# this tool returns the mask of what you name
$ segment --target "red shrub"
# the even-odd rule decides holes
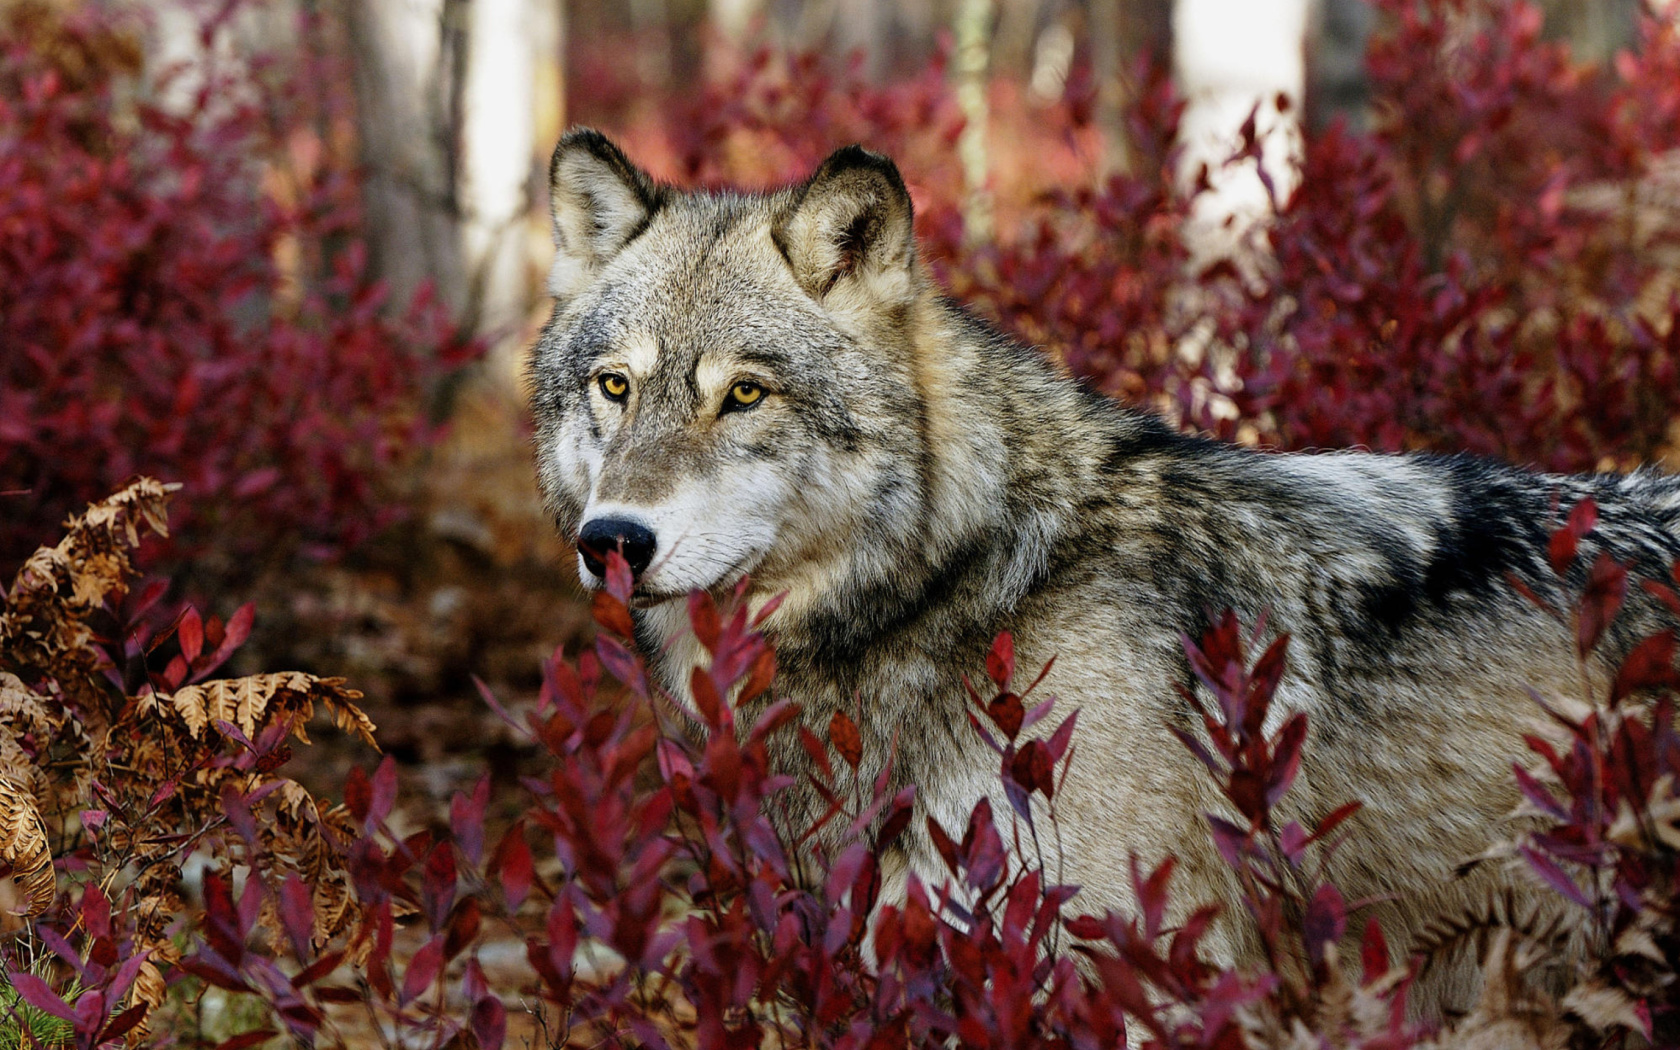
[[[343,120],[343,113],[317,111],[303,87],[319,69],[300,69],[289,82],[207,66],[182,111],[141,96],[121,73],[94,66],[67,73],[61,54],[73,47],[97,53],[99,42],[133,29],[88,11],[55,21],[9,20],[0,41],[0,231],[0,539],[0,564],[16,563],[34,537],[137,472],[186,482],[193,508],[178,524],[176,550],[216,549],[223,573],[251,556],[306,549],[341,549],[376,528],[397,509],[379,488],[379,473],[429,436],[420,400],[434,379],[473,351],[424,298],[392,314],[366,273],[357,236],[356,185],[310,127]]]
[[[679,181],[770,183],[802,176],[826,151],[853,139],[896,156],[917,199],[924,249],[951,290],[1028,342],[1043,346],[1102,389],[1157,406],[1187,425],[1281,447],[1468,450],[1567,471],[1628,464],[1672,451],[1669,423],[1680,413],[1680,344],[1670,278],[1680,241],[1668,171],[1680,139],[1680,28],[1650,19],[1638,47],[1603,70],[1574,61],[1565,45],[1542,39],[1539,9],[1518,0],[1384,0],[1390,24],[1370,48],[1376,130],[1361,134],[1339,126],[1307,139],[1300,186],[1257,235],[1264,279],[1245,283],[1228,266],[1193,275],[1181,239],[1188,203],[1176,189],[1173,150],[1179,106],[1164,78],[1139,75],[1126,121],[1137,167],[1092,192],[1095,158],[1080,75],[1062,104],[1033,108],[1002,84],[994,89],[993,168],[1003,235],[997,245],[964,246],[958,216],[963,187],[950,143],[961,121],[938,73],[877,88],[808,58],[784,61],[761,55],[730,76],[656,108],[664,123],[578,96],[584,120],[625,118],[632,148]]]
[[[1662,242],[1640,233],[1628,208],[1664,153],[1680,147],[1673,116],[1680,84],[1671,74],[1680,39],[1673,26],[1646,25],[1643,56],[1622,55],[1619,78],[1571,62],[1564,46],[1540,40],[1538,11],[1523,3],[1394,5],[1397,32],[1373,45],[1371,69],[1383,125],[1370,137],[1334,129],[1308,144],[1302,184],[1264,235],[1273,262],[1264,282],[1215,319],[1223,338],[1237,348],[1235,407],[1264,440],[1289,448],[1364,445],[1379,449],[1469,450],[1566,471],[1647,460],[1665,449],[1667,427],[1680,411],[1680,300],[1661,300],[1668,265]]]

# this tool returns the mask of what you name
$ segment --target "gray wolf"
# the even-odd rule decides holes
[[[1566,599],[1546,564],[1546,537],[1559,512],[1590,494],[1602,512],[1583,554],[1606,550],[1638,572],[1663,573],[1680,553],[1680,480],[1655,473],[1551,477],[1467,457],[1260,453],[1181,434],[1151,415],[1101,397],[941,296],[916,254],[910,196],[891,161],[853,146],[837,151],[801,184],[764,193],[686,192],[653,181],[601,134],[579,129],[561,140],[551,164],[554,310],[530,360],[539,480],[561,531],[580,543],[580,577],[598,587],[601,548],[620,546],[634,571],[637,639],[670,692],[681,699],[697,652],[680,598],[695,587],[721,593],[750,576],[750,601],[787,596],[765,625],[779,654],[779,687],[817,727],[860,697],[866,774],[879,769],[897,737],[896,785],[915,784],[922,812],[960,830],[976,800],[998,789],[996,759],[965,723],[962,675],[981,680],[988,643],[1009,629],[1023,668],[1056,661],[1042,688],[1081,712],[1076,754],[1060,803],[1066,880],[1082,887],[1079,909],[1130,908],[1128,859],[1179,855],[1178,901],[1230,900],[1234,891],[1200,816],[1221,808],[1211,782],[1168,729],[1194,723],[1175,686],[1192,683],[1181,643],[1227,607],[1293,636],[1278,705],[1310,714],[1311,734],[1291,805],[1310,820],[1353,798],[1366,806],[1333,871],[1349,899],[1375,897],[1389,937],[1405,940],[1433,917],[1479,901],[1510,870],[1454,879],[1454,868],[1506,835],[1517,799],[1510,770],[1537,710],[1526,690],[1578,696],[1581,680],[1567,633],[1517,594],[1508,573],[1557,604]],[[1663,615],[1636,587],[1606,649],[1616,660]],[[930,842],[911,833],[889,860],[900,888],[910,871],[937,885],[944,873]],[[1232,922],[1216,949],[1234,960],[1253,950]]]

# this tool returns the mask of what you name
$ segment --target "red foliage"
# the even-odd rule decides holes
[[[137,29],[89,10],[46,22],[18,18],[0,27],[0,231],[0,519],[0,565],[27,555],[32,539],[138,472],[185,482],[195,496],[177,531],[175,550],[192,553],[213,544],[224,572],[241,558],[302,549],[338,550],[368,534],[398,510],[379,486],[379,473],[429,436],[421,398],[437,377],[475,351],[423,297],[393,313],[363,265],[355,181],[313,128],[345,119],[304,89],[322,69],[296,69],[290,81],[206,64],[177,74],[203,77],[196,90],[166,78],[160,89],[181,97],[172,104],[136,92],[127,77],[96,66],[66,73],[61,55]],[[224,29],[213,22],[203,31],[208,44]]]
[[[1003,234],[997,244],[964,245],[958,217],[963,188],[950,143],[961,122],[938,74],[877,88],[808,58],[783,62],[761,54],[736,72],[653,109],[670,117],[661,123],[579,88],[580,117],[618,130],[661,171],[682,181],[772,183],[802,176],[827,150],[854,139],[897,158],[917,201],[924,251],[953,293],[1106,391],[1153,405],[1185,424],[1232,438],[1289,448],[1356,446],[1481,452],[1556,470],[1586,470],[1647,460],[1675,449],[1669,426],[1680,411],[1680,307],[1669,280],[1680,239],[1669,172],[1680,138],[1680,35],[1672,21],[1647,20],[1639,47],[1603,69],[1575,61],[1566,46],[1543,38],[1539,9],[1521,0],[1383,0],[1390,27],[1372,43],[1369,64],[1377,123],[1369,134],[1338,126],[1307,138],[1299,187],[1254,234],[1262,274],[1246,281],[1228,264],[1191,274],[1182,237],[1189,204],[1174,174],[1178,103],[1163,75],[1139,72],[1126,119],[1135,167],[1096,186],[1086,78],[1075,76],[1063,102],[1032,109],[1004,85],[994,85],[993,177]]]
[[[1264,440],[1288,447],[1428,448],[1496,455],[1561,471],[1640,462],[1664,450],[1668,425],[1680,412],[1680,299],[1664,298],[1665,248],[1680,232],[1637,233],[1629,207],[1664,154],[1680,146],[1672,114],[1680,98],[1673,57],[1680,44],[1674,25],[1647,24],[1642,53],[1620,57],[1617,76],[1572,62],[1565,47],[1539,38],[1539,12],[1523,3],[1392,5],[1397,30],[1372,46],[1371,71],[1383,123],[1368,137],[1336,128],[1308,144],[1301,186],[1263,236],[1274,261],[1263,282],[1217,320],[1224,339],[1237,347],[1235,407]],[[1239,424],[1227,420],[1214,428],[1233,435]]]
[[[1282,641],[1251,671],[1233,619],[1190,649],[1224,716],[1207,716],[1215,747],[1237,764],[1215,772],[1251,827],[1228,860],[1244,874],[1250,912],[1277,951],[1276,973],[1223,973],[1198,948],[1218,910],[1205,906],[1179,927],[1165,922],[1171,862],[1137,883],[1139,916],[1068,917],[1076,889],[1050,882],[1038,828],[1055,823],[1055,789],[1072,746],[1074,718],[1025,738],[1054,708],[1015,691],[1012,642],[1000,635],[987,662],[991,696],[974,691],[974,726],[998,753],[1010,815],[979,801],[958,840],[930,818],[927,826],[950,874],[937,888],[911,876],[901,900],[883,903],[882,856],[912,821],[913,787],[888,797],[885,772],[871,785],[856,782],[855,727],[844,713],[833,717],[826,742],[801,725],[789,700],[757,699],[749,726],[742,706],[769,686],[770,651],[739,601],[721,610],[702,594],[691,599],[691,621],[711,660],[693,673],[691,715],[651,691],[641,662],[611,630],[629,593],[624,571],[597,612],[603,631],[592,655],[546,663],[542,693],[523,721],[491,705],[547,755],[545,775],[525,779],[530,801],[493,850],[485,850],[489,779],[451,803],[449,827],[398,838],[386,823],[398,794],[393,762],[351,777],[345,799],[363,834],[348,849],[364,920],[345,947],[327,949],[310,941],[308,896],[294,877],[281,884],[252,871],[238,900],[219,878],[208,884],[201,944],[181,966],[211,985],[265,1000],[283,1027],[307,1046],[338,1038],[325,1006],[362,1000],[387,1030],[442,1043],[461,1037],[495,1050],[506,1036],[506,1007],[487,983],[476,952],[489,923],[521,935],[532,980],[566,1025],[554,1038],[639,1046],[760,1047],[767,1038],[814,1046],[1102,1047],[1116,1045],[1132,1023],[1136,1046],[1246,1046],[1238,1009],[1312,1018],[1322,989],[1339,980],[1330,946],[1341,937],[1346,912],[1333,888],[1309,879],[1310,901],[1279,887],[1272,865],[1301,867],[1310,845],[1352,810],[1335,813],[1311,836],[1294,824],[1271,836],[1267,809],[1289,786],[1306,730],[1303,716],[1268,738],[1258,733],[1282,664]],[[786,827],[776,796],[791,783],[770,760],[773,740],[798,733],[828,809],[807,828]],[[408,913],[421,936],[405,962],[393,952],[399,916]],[[1379,934],[1366,983],[1394,989]],[[817,831],[835,819],[846,824],[845,844],[833,853],[818,847]],[[272,906],[287,936],[264,936],[256,917]],[[1397,999],[1384,1036],[1406,1035]],[[603,668],[630,690],[628,698],[603,686]],[[333,975],[351,967],[365,981],[357,990]],[[1271,787],[1252,798],[1240,785],[1255,776]]]
[[[709,658],[691,675],[691,706],[659,693],[624,635],[631,576],[623,559],[611,552],[595,650],[574,661],[548,660],[536,705],[516,719],[485,689],[488,705],[543,756],[544,768],[490,849],[489,774],[452,800],[447,823],[403,835],[392,828],[401,785],[393,759],[346,780],[344,815],[319,845],[348,871],[356,899],[350,927],[323,933],[322,900],[290,861],[268,854],[256,814],[279,780],[247,792],[229,781],[219,798],[223,817],[197,836],[169,836],[172,851],[197,841],[216,850],[220,867],[207,877],[190,955],[151,960],[135,946],[147,916],[130,892],[112,904],[92,884],[37,923],[38,937],[65,964],[56,983],[25,972],[8,948],[8,977],[25,1001],[72,1024],[75,1044],[93,1050],[139,1022],[145,1011],[127,991],[147,964],[250,999],[302,1046],[354,1044],[335,1005],[352,1005],[399,1041],[499,1049],[508,1037],[509,1009],[478,956],[492,930],[525,944],[525,985],[550,1006],[551,1045],[900,1047],[1068,1048],[1286,1045],[1308,1031],[1332,1047],[1405,1047],[1427,1034],[1405,1020],[1406,989],[1422,958],[1395,964],[1375,919],[1363,926],[1358,983],[1339,959],[1356,910],[1325,877],[1326,862],[1357,805],[1340,806],[1311,827],[1275,818],[1310,744],[1306,714],[1270,719],[1289,639],[1277,637],[1251,665],[1244,631],[1229,612],[1184,650],[1200,689],[1186,694],[1203,730],[1178,735],[1213,778],[1227,809],[1205,815],[1217,852],[1235,875],[1240,914],[1207,902],[1169,908],[1174,857],[1147,874],[1134,863],[1135,914],[1078,915],[1076,889],[1053,881],[1059,785],[1076,742],[1074,715],[1050,728],[1055,705],[1018,686],[1012,638],[1000,634],[985,660],[986,691],[970,686],[971,726],[997,754],[1006,812],[979,800],[959,837],[929,817],[925,829],[947,871],[935,886],[912,874],[888,896],[884,858],[913,821],[914,787],[888,795],[890,767],[864,784],[856,723],[837,712],[824,741],[774,689],[774,655],[741,601],[690,597],[690,624]],[[1586,913],[1604,952],[1586,961],[1575,982],[1594,1040],[1622,1046],[1635,1033],[1673,1038],[1676,879],[1680,877],[1680,738],[1673,725],[1676,637],[1668,629],[1640,644],[1612,677],[1609,695],[1578,710],[1543,704],[1564,739],[1530,738],[1545,766],[1515,770],[1519,790],[1546,820],[1517,845],[1537,877]],[[140,623],[156,593],[139,593],[111,673],[136,666],[153,687],[175,689],[237,646],[249,616],[205,624],[189,611],[156,635]],[[1583,667],[1629,593],[1627,572],[1601,555],[1586,572],[1571,569],[1597,523],[1590,503],[1573,509],[1550,544],[1555,569],[1583,586],[1571,609],[1549,611],[1575,627]],[[283,722],[250,739],[222,720],[205,767],[271,772],[290,758]],[[827,809],[803,826],[789,824],[779,796],[793,781],[776,759],[796,740]],[[1205,946],[1217,924],[1238,924],[1259,950],[1242,969],[1216,965]],[[1640,591],[1680,616],[1680,596],[1668,581],[1644,580]],[[108,814],[86,812],[85,828],[107,827]]]
[[[1628,599],[1628,570],[1601,552],[1590,566],[1574,608],[1560,611],[1528,596],[1576,634],[1586,702],[1570,709],[1553,698],[1535,698],[1558,732],[1531,734],[1524,739],[1540,761],[1532,769],[1514,766],[1518,787],[1533,809],[1547,818],[1548,826],[1529,835],[1519,850],[1533,871],[1558,894],[1583,909],[1603,955],[1594,959],[1589,979],[1623,1025],[1664,1046],[1680,1037],[1680,1007],[1666,983],[1673,979],[1669,964],[1680,952],[1680,801],[1680,734],[1675,725],[1675,699],[1680,690],[1675,631],[1670,627],[1646,638],[1630,652],[1601,694],[1584,671],[1608,628]],[[1553,536],[1551,565],[1561,579],[1575,563],[1578,544],[1596,528],[1597,509],[1589,499],[1572,510],[1566,523]],[[1680,617],[1680,562],[1675,562],[1672,580],[1641,580],[1640,588]],[[1656,696],[1654,707],[1635,701]]]

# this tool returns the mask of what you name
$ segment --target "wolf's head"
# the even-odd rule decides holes
[[[540,482],[561,529],[579,545],[582,581],[598,586],[606,550],[620,549],[637,576],[637,595],[643,603],[731,585],[747,572],[771,587],[820,590],[843,549],[853,579],[869,558],[884,572],[903,547],[903,538],[927,527],[922,457],[924,420],[913,343],[931,313],[929,287],[915,253],[910,195],[892,162],[855,146],[839,150],[798,186],[763,194],[684,192],[655,182],[596,131],[569,132],[552,155],[550,190],[556,257],[549,282],[556,306],[531,361]]]

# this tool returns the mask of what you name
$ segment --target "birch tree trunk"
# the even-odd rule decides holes
[[[1180,175],[1186,187],[1194,182],[1197,171],[1206,164],[1211,188],[1197,197],[1186,233],[1187,246],[1200,262],[1229,257],[1241,262],[1250,256],[1249,234],[1255,224],[1270,217],[1274,195],[1280,204],[1291,193],[1296,180],[1301,146],[1300,113],[1304,82],[1304,42],[1309,0],[1179,0],[1173,16],[1175,69],[1187,106],[1180,124],[1180,141],[1184,147]],[[1262,154],[1258,163],[1226,164],[1239,147],[1239,130],[1253,113]]]
[[[531,208],[529,189],[535,155],[534,60],[529,33],[532,14],[530,0],[471,0],[467,58],[462,94],[459,167],[460,245],[467,280],[464,317],[480,330],[504,330],[519,323],[528,305],[525,223]]]
[[[463,59],[460,0],[350,0],[348,10],[359,143],[366,176],[364,192],[371,260],[375,272],[387,281],[397,302],[406,301],[424,281],[432,281],[443,301],[457,312],[467,304],[458,234],[458,207],[455,182],[455,129],[458,122],[459,74]]]
[[[993,233],[993,212],[990,188],[987,140],[989,117],[987,90],[993,11],[993,0],[960,0],[955,21],[957,100],[965,121],[958,143],[958,151],[964,175],[965,195],[963,207],[964,240],[971,244],[990,240]]]
[[[1172,0],[1090,0],[1087,12],[1093,72],[1097,82],[1097,104],[1096,119],[1105,136],[1105,149],[1099,177],[1131,172],[1135,163],[1129,134],[1124,121],[1125,108],[1137,86],[1131,82],[1136,59],[1144,55],[1163,63],[1170,59],[1172,47]]]
[[[557,47],[558,0],[352,0],[347,4],[361,155],[367,175],[364,192],[373,267],[392,287],[395,303],[405,302],[423,282],[431,281],[443,302],[468,326],[480,331],[505,329],[520,322],[529,299],[526,222],[537,153],[536,126],[539,114],[552,114],[557,100],[538,100],[538,42]],[[553,90],[555,56],[545,56],[545,80]]]

